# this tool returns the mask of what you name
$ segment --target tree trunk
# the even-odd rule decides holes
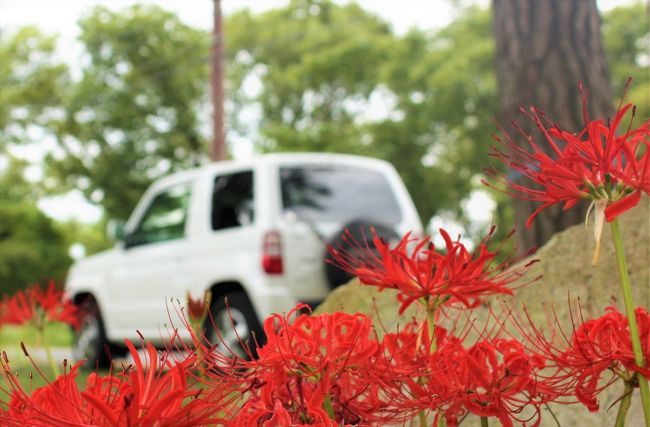
[[[538,140],[540,136],[533,123],[518,112],[519,108],[533,105],[545,111],[546,115],[566,130],[576,132],[584,128],[578,85],[581,80],[589,93],[589,105],[590,117],[606,119],[612,112],[612,98],[608,70],[601,38],[600,21],[595,0],[494,0],[493,6],[496,47],[496,71],[500,102],[500,122],[510,131],[508,124],[512,119]],[[530,229],[526,230],[524,223],[539,203],[515,199],[514,204],[519,247],[521,251],[544,244],[553,234],[570,226],[585,221],[586,203],[563,213],[558,204],[542,212],[536,219]],[[516,132],[509,132],[514,137]]]
[[[211,79],[212,91],[213,113],[213,138],[210,150],[210,159],[215,162],[225,160],[227,156],[226,143],[226,135],[224,121],[224,87],[225,65],[225,51],[221,0],[214,0],[213,23],[212,58],[212,75]]]

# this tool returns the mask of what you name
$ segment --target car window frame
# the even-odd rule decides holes
[[[166,186],[157,190],[152,196],[148,198],[147,204],[141,209],[141,213],[138,217],[134,227],[124,236],[124,249],[143,247],[186,239],[188,236],[188,226],[190,221],[191,207],[194,190],[193,180],[186,180],[188,181],[176,182]],[[186,187],[188,195],[186,203],[182,236],[159,240],[141,242],[134,239],[136,233],[140,228],[157,199],[162,195],[181,187]]]

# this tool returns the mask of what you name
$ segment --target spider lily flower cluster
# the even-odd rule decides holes
[[[595,214],[595,227],[596,249],[594,264],[598,260],[600,240],[604,220],[610,222],[628,210],[637,205],[643,193],[650,195],[650,118],[633,130],[631,126],[634,116],[635,107],[631,104],[621,105],[613,119],[606,123],[601,119],[591,120],[588,114],[586,92],[580,84],[585,128],[576,134],[563,130],[546,117],[543,111],[533,107],[529,111],[521,109],[522,113],[531,120],[543,136],[543,143],[538,142],[514,122],[524,144],[520,146],[515,139],[502,129],[503,138],[495,136],[496,141],[505,148],[493,147],[492,155],[528,180],[523,183],[498,173],[493,169],[488,169],[488,173],[506,186],[505,191],[515,197],[543,203],[529,216],[526,226],[530,227],[535,217],[542,211],[550,206],[561,203],[566,211],[582,200],[590,201]],[[631,115],[626,129],[620,130],[621,125],[626,126],[625,117]]]
[[[550,337],[537,328],[528,316],[527,327],[520,328],[526,342],[556,370],[555,377],[573,389],[570,394],[574,397],[592,412],[599,410],[598,394],[620,380],[635,386],[635,373],[650,379],[650,369],[638,366],[635,361],[627,318],[615,306],[606,307],[605,313],[597,318],[584,320],[580,311],[573,319],[572,329],[573,333],[569,334],[557,324],[557,333]],[[639,306],[634,313],[640,330],[644,360],[650,360],[650,312]]]
[[[258,358],[245,361],[223,354],[201,361],[197,354],[213,354],[215,349],[200,336],[194,336],[196,350],[180,360],[171,360],[166,352],[159,352],[146,343],[144,360],[130,342],[126,342],[135,363],[117,374],[90,374],[84,389],[76,384],[78,365],[30,395],[21,388],[5,357],[3,364],[8,399],[0,415],[1,425],[96,425],[103,426],[159,425],[296,426],[384,425],[404,423],[421,413],[436,427],[442,418],[448,426],[457,426],[468,414],[495,418],[504,426],[541,424],[542,409],[546,403],[580,401],[592,411],[597,393],[612,382],[599,377],[609,369],[628,378],[633,371],[648,376],[650,372],[635,366],[623,316],[611,308],[603,318],[578,324],[563,348],[546,339],[537,329],[529,329],[522,343],[507,337],[501,328],[485,330],[470,344],[467,329],[456,333],[442,325],[442,316],[435,316],[433,328],[429,318],[409,322],[401,330],[378,337],[370,318],[364,315],[340,313],[310,315],[300,305],[291,313],[269,317],[263,325],[268,342],[257,350]],[[469,262],[494,253],[480,247],[472,257],[460,243],[447,239],[448,248],[457,248],[451,257],[428,247],[427,256],[453,266],[461,265],[470,270],[473,280],[455,282],[469,287],[462,292],[466,301],[478,301],[503,288],[504,272],[486,263]],[[352,263],[348,254],[339,254],[343,264],[365,271],[379,260],[391,266],[427,264],[420,249],[409,251],[403,242],[364,262]],[[431,286],[432,294],[423,293],[419,288],[395,286],[403,304],[417,288],[419,302],[441,297],[440,286]],[[379,275],[374,278],[390,277],[390,283],[403,283],[414,276],[407,268],[393,268],[389,276]],[[650,339],[650,317],[640,308],[638,314],[645,343]],[[448,281],[466,275],[446,274]],[[517,268],[517,278],[524,273]]]
[[[511,295],[515,292],[509,286],[522,277],[524,271],[536,261],[532,261],[525,265],[509,269],[509,261],[498,264],[494,262],[498,253],[488,249],[488,244],[495,229],[494,226],[488,235],[479,245],[477,250],[472,254],[460,241],[460,235],[456,241],[443,229],[438,230],[445,243],[443,251],[436,250],[429,237],[414,240],[408,233],[394,248],[377,236],[373,238],[372,249],[367,243],[361,252],[350,253],[340,252],[335,248],[329,248],[340,266],[357,276],[363,284],[377,287],[381,289],[396,289],[401,302],[400,315],[414,302],[421,302],[427,310],[433,311],[442,306],[459,306],[469,309],[477,307],[484,298],[493,295]],[[352,245],[360,246],[364,243],[350,241]],[[359,253],[364,256],[354,256]]]
[[[5,295],[0,303],[0,325],[5,324],[19,325],[32,324],[40,331],[50,322],[60,322],[68,324],[75,328],[79,326],[79,319],[76,306],[70,301],[65,299],[62,291],[57,289],[54,282],[50,282],[46,289],[41,288],[40,286],[34,285],[24,290],[20,290],[11,296]]]
[[[549,404],[580,405],[591,411],[599,410],[599,393],[619,382],[625,384],[615,426],[623,426],[631,397],[639,387],[643,406],[650,406],[646,392],[650,369],[650,316],[644,307],[633,307],[625,296],[626,315],[611,306],[597,319],[574,316],[571,332],[558,327],[546,333],[529,319],[492,313],[497,322],[483,326],[475,324],[471,311],[488,303],[491,297],[515,294],[517,288],[535,281],[524,276],[531,263],[497,262],[502,258],[491,242],[493,229],[473,252],[443,229],[439,231],[445,245],[437,249],[428,238],[414,238],[408,234],[393,246],[374,235],[369,242],[351,241],[351,251],[330,248],[335,264],[358,277],[363,285],[396,291],[400,314],[413,304],[420,308],[420,315],[380,337],[372,320],[363,314],[334,313],[314,315],[302,304],[285,315],[275,314],[264,321],[265,343],[248,349],[250,359],[244,360],[206,339],[203,329],[210,305],[210,294],[199,300],[188,297],[186,308],[178,309],[192,338],[192,346],[181,340],[172,343],[169,350],[159,351],[143,340],[144,355],[126,341],[134,363],[117,372],[90,374],[84,388],[76,383],[80,365],[74,365],[53,381],[29,394],[22,388],[4,353],[1,362],[5,381],[0,402],[0,425],[69,426],[183,426],[217,425],[250,427],[406,425],[419,420],[420,426],[458,426],[468,417],[479,417],[485,426],[491,418],[503,426],[540,426]],[[640,193],[650,193],[650,127],[648,122],[619,134],[616,130],[632,107],[626,104],[609,124],[585,117],[585,130],[575,135],[554,126],[546,127],[547,120],[538,109],[527,113],[542,132],[552,154],[525,134],[530,151],[517,147],[509,136],[504,137],[511,150],[509,154],[497,151],[495,155],[538,185],[533,188],[499,177],[513,195],[543,203],[529,218],[529,223],[545,208],[558,202],[569,208],[582,199],[594,201],[596,216],[616,224],[616,218],[639,202]],[[5,298],[0,306],[0,322],[19,323],[36,319],[78,324],[75,309],[52,285],[46,291],[34,289]],[[182,349],[181,356],[170,357],[170,349]]]
[[[76,380],[81,363],[79,362],[52,382],[28,394],[21,386],[11,369],[7,357],[3,354],[2,368],[11,390],[3,390],[12,396],[0,414],[0,424],[6,426],[180,426],[214,425],[223,423],[218,414],[227,413],[234,399],[227,394],[235,389],[225,385],[208,393],[194,387],[191,372],[195,358],[189,357],[180,362],[173,362],[164,354],[160,355],[151,344],[145,344],[145,355],[144,360],[130,341],[126,343],[135,363],[116,374],[100,375],[92,372],[87,378],[85,388],[81,389]]]
[[[52,322],[59,322],[67,324],[76,330],[80,325],[79,309],[71,301],[66,298],[63,292],[57,288],[55,283],[51,281],[45,290],[37,285],[33,285],[24,290],[20,290],[11,296],[4,295],[0,305],[0,328],[3,324],[12,325],[33,325],[38,333],[38,341],[43,345],[53,374],[58,375],[58,366],[51,353],[45,334],[46,325]]]
[[[420,325],[412,324],[405,331],[384,337],[384,343],[387,359],[392,361],[387,378],[392,378],[392,387],[387,390],[394,402],[399,402],[400,407],[410,409],[414,413],[431,411],[435,414],[433,425],[437,426],[442,418],[448,426],[457,426],[470,414],[480,417],[496,417],[503,426],[512,426],[516,423],[538,426],[541,421],[541,409],[543,405],[560,399],[567,391],[567,385],[541,373],[546,367],[546,360],[528,349],[522,344],[513,339],[501,338],[496,335],[482,337],[472,344],[467,345],[461,338],[449,333],[445,328],[438,326],[435,331],[435,345],[431,346],[425,328],[423,334]]]
[[[264,328],[268,340],[266,345],[258,351],[259,358],[246,363],[251,380],[250,395],[236,420],[239,425],[256,425],[271,411],[277,416],[290,421],[289,425],[310,424],[327,426],[352,425],[393,418],[387,411],[389,405],[382,393],[382,389],[371,373],[378,370],[382,357],[380,346],[369,317],[358,314],[333,313],[316,316],[301,314],[291,323],[288,319],[294,316],[293,312],[287,316],[273,315],[265,321]]]

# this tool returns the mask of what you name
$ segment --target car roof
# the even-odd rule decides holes
[[[264,164],[276,164],[325,163],[352,164],[376,168],[381,168],[390,167],[389,163],[380,159],[346,154],[330,153],[273,153],[267,154],[256,155],[249,159],[237,160],[228,160],[215,162],[198,167],[177,172],[169,175],[157,181],[158,185],[166,185],[175,182],[192,179],[205,174],[212,174],[223,171],[235,170],[255,167]]]

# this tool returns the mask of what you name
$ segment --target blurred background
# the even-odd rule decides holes
[[[507,128],[520,106],[537,105],[567,129],[577,131],[584,125],[577,87],[581,80],[590,91],[589,106],[593,117],[606,117],[616,110],[629,76],[634,80],[624,100],[637,104],[637,118],[646,119],[650,111],[650,31],[648,3],[632,0],[547,0],[483,0],[161,0],[157,1],[97,0],[0,0],[0,288],[6,293],[49,278],[62,280],[72,260],[113,246],[105,231],[109,219],[125,219],[147,186],[162,175],[215,160],[213,105],[223,105],[225,158],[247,158],[261,152],[308,151],[352,153],[382,158],[395,165],[412,195],[423,221],[434,231],[442,225],[465,236],[465,243],[476,242],[494,222],[503,235],[529,215],[532,208],[480,185],[486,166],[502,167],[487,158],[499,122]],[[584,210],[565,220],[550,210],[520,249],[542,244],[554,232],[584,219]],[[219,101],[213,94],[214,66],[222,68],[223,99]]]

